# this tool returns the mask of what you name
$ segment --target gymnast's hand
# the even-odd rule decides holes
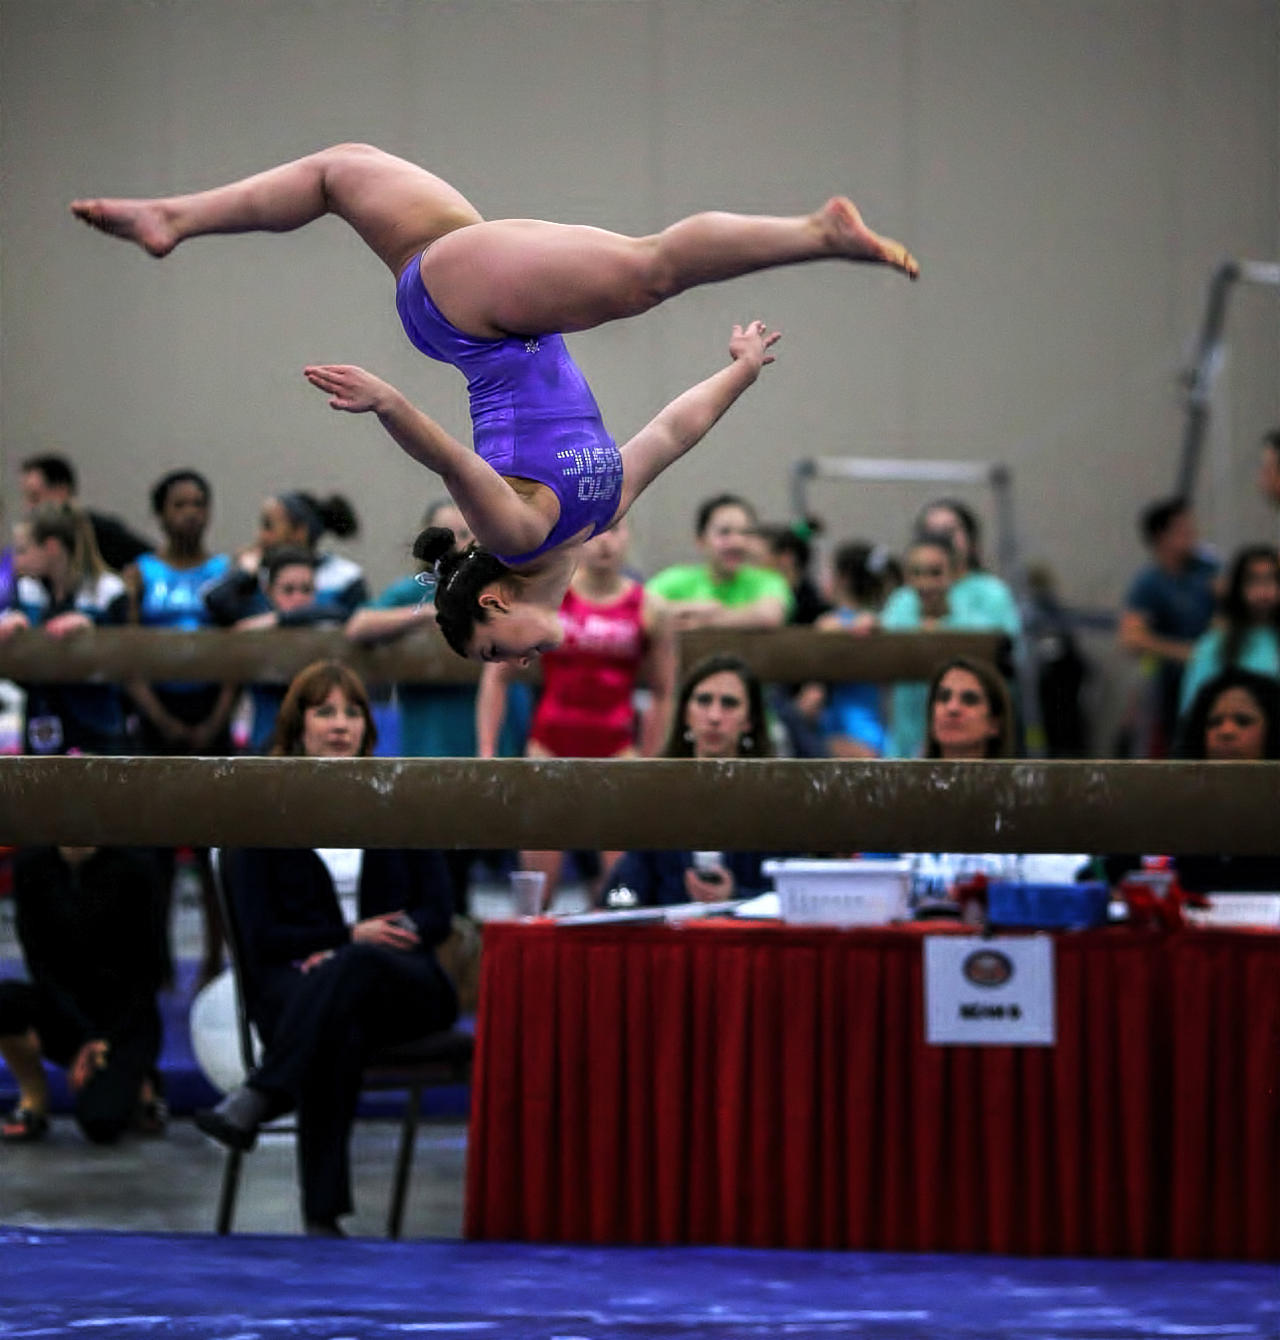
[[[763,367],[775,361],[773,355],[767,352],[781,337],[781,331],[769,332],[766,323],[757,319],[745,327],[734,325],[729,347],[733,361],[753,366],[757,373]]]
[[[304,375],[311,384],[330,396],[329,404],[332,408],[353,413],[376,411],[386,406],[397,393],[389,384],[360,367],[349,365],[314,365],[304,368]]]

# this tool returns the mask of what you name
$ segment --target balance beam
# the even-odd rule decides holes
[[[0,677],[23,683],[119,683],[138,678],[154,682],[286,683],[300,670],[317,659],[337,659],[351,666],[368,683],[457,685],[477,682],[481,666],[456,656],[435,628],[420,630],[399,640],[375,646],[362,646],[347,639],[340,628],[243,631],[219,630],[184,632],[131,628],[99,628],[57,641],[37,632],[23,632],[0,643]],[[765,630],[694,630],[680,635],[680,659],[686,668],[716,651],[739,655],[763,680],[774,682],[888,682],[896,680],[928,680],[939,663],[959,654],[995,659],[1006,639],[995,633],[883,633],[861,636],[791,627]]]
[[[918,851],[1280,853],[1280,764],[1069,762],[542,760],[407,759],[327,760],[249,758],[0,758],[0,844],[321,846],[558,849],[742,849],[797,852]]]

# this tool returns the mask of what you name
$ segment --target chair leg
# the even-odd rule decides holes
[[[399,1146],[397,1154],[387,1230],[388,1238],[396,1239],[400,1237],[404,1205],[413,1159],[420,1111],[422,1087],[416,1084],[410,1090],[402,1117]]]
[[[216,1223],[216,1234],[227,1235],[231,1228],[238,1188],[238,1182],[243,1154],[241,1150],[231,1149],[226,1152]]]

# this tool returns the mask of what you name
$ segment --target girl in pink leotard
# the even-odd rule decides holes
[[[777,335],[759,321],[733,330],[730,364],[677,398],[618,451],[603,431],[589,394],[555,337],[645,311],[682,290],[772,267],[830,258],[888,265],[914,278],[920,268],[904,247],[869,230],[851,201],[837,196],[810,214],[778,218],[702,212],[648,237],[633,238],[594,228],[532,220],[483,221],[470,202],[444,180],[368,145],[341,144],[214,190],[154,199],[81,199],[70,207],[84,222],[163,257],[184,239],[214,233],[293,230],[331,212],[347,221],[396,276],[401,316],[417,347],[463,367],[463,356],[500,354],[492,398],[470,373],[473,409],[495,406],[501,420],[503,396],[510,397],[514,451],[465,448],[385,382],[349,364],[310,367],[305,373],[338,410],[375,413],[400,447],[441,477],[476,534],[477,545],[455,558],[447,532],[420,536],[418,555],[438,562],[437,617],[454,649],[478,659],[526,661],[564,638],[557,611],[585,540],[622,515],[655,477],[699,441],[767,364]],[[544,338],[559,381],[549,389],[523,379],[511,342],[538,358]],[[560,437],[560,419],[578,420],[586,435],[551,450],[519,439],[535,425]],[[488,438],[496,422],[477,422],[478,438]],[[578,502],[590,504],[580,526],[573,530]]]
[[[674,626],[665,603],[624,571],[629,539],[628,522],[622,521],[588,541],[559,612],[567,634],[560,647],[542,656],[542,684],[526,747],[527,758],[606,758],[656,754],[661,750],[669,722],[676,672]],[[476,732],[479,757],[494,758],[504,715],[507,691],[513,671],[507,664],[486,665],[477,695]],[[551,899],[562,870],[562,851],[529,851],[521,854],[521,867],[545,872],[544,905]],[[650,699],[637,720],[636,689],[647,688]],[[618,853],[602,853],[601,870],[609,870]]]

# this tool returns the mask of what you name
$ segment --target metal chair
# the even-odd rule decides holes
[[[400,1132],[387,1221],[387,1236],[395,1240],[400,1236],[405,1199],[412,1166],[423,1090],[429,1087],[469,1083],[474,1046],[473,1035],[459,1030],[446,1030],[379,1050],[365,1068],[361,1085],[365,1092],[405,1090],[406,1099],[400,1120]],[[250,1020],[246,995],[243,945],[234,892],[228,886],[226,863],[218,859],[214,869],[233,976],[238,1043],[246,1074],[251,1073],[258,1063],[257,1039]],[[231,1232],[244,1151],[227,1149],[214,1229],[221,1236]],[[296,1133],[296,1122],[287,1119],[269,1124],[265,1129],[274,1133]]]

